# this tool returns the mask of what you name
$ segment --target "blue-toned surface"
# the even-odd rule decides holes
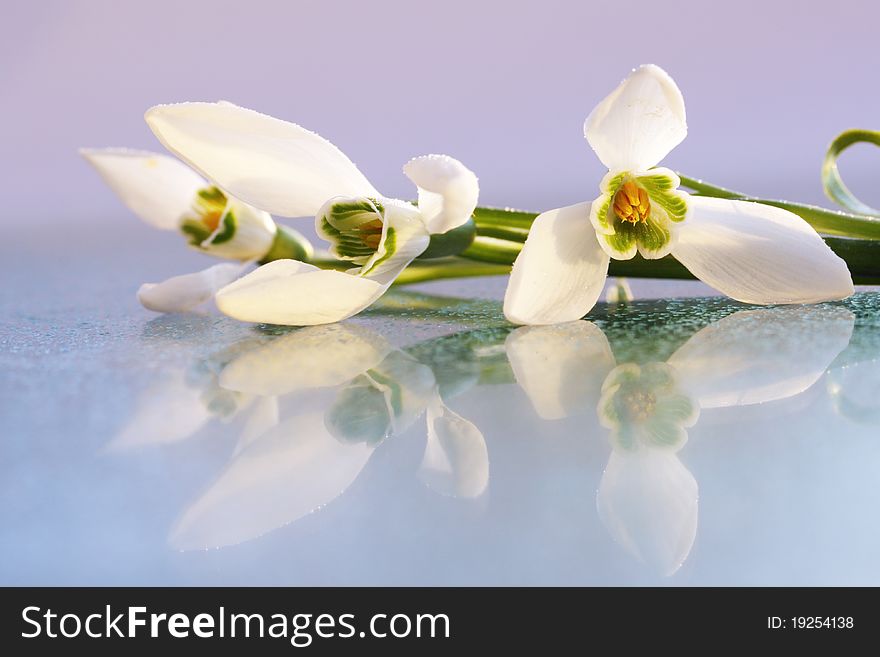
[[[642,299],[624,308],[601,305],[586,321],[559,328],[514,328],[500,314],[501,280],[446,282],[392,295],[380,306],[340,326],[297,330],[246,326],[220,316],[155,316],[132,300],[138,283],[197,268],[200,260],[158,237],[135,231],[101,248],[75,235],[26,234],[3,247],[0,482],[0,583],[22,584],[880,584],[880,528],[880,295],[866,290],[844,304],[763,309],[714,298]],[[632,281],[639,298],[704,294],[700,284]]]

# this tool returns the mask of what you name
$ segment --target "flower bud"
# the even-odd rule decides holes
[[[240,260],[262,259],[271,249],[276,238],[277,226],[269,214],[228,196],[216,186],[199,189],[196,195],[190,212],[181,219],[180,230],[190,240],[190,245],[199,250],[218,257]]]

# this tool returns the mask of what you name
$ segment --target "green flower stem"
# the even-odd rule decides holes
[[[313,250],[309,241],[297,231],[282,224],[276,223],[277,229],[273,242],[269,250],[260,261],[261,265],[278,259],[289,259],[307,261],[313,256]]]
[[[827,209],[811,205],[779,200],[756,198],[697,179],[688,177],[679,173],[682,185],[703,196],[755,202],[782,208],[790,211],[807,221],[816,231],[825,235],[866,239],[880,239],[880,219],[863,214],[857,214]]]
[[[477,235],[472,246],[461,254],[461,258],[496,264],[512,264],[521,249],[524,239],[514,239],[514,233],[510,233],[511,239],[501,239],[494,237],[483,237],[482,225],[502,226],[506,212],[511,214],[511,223],[519,229],[538,215],[531,213],[494,208],[478,208],[476,215]],[[880,239],[875,240],[833,236],[823,236],[830,248],[846,261],[856,284],[880,284]],[[641,278],[690,279],[695,278],[687,269],[671,256],[656,260],[647,260],[638,255],[629,260],[611,260],[608,275]],[[692,184],[701,186],[701,191],[709,191],[721,198],[744,199],[738,193],[688,178],[687,185],[693,189]],[[821,212],[829,214],[836,218],[843,214],[816,208]],[[780,202],[779,207],[790,209],[787,204]]]
[[[880,216],[880,211],[860,201],[848,188],[844,183],[838,170],[837,161],[842,152],[854,144],[867,143],[880,147],[880,132],[868,130],[852,129],[843,132],[835,138],[829,146],[822,167],[822,180],[825,193],[832,200],[851,212],[877,217]]]
[[[469,260],[458,257],[437,258],[429,261],[414,261],[395,279],[395,285],[405,285],[443,279],[488,276],[505,275],[509,273],[511,260],[505,264],[499,264]],[[333,259],[311,259],[309,263],[324,269],[331,269],[339,271],[344,271],[352,268],[352,263]]]

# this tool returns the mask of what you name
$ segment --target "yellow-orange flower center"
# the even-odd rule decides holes
[[[615,195],[613,205],[614,211],[618,218],[624,221],[635,224],[639,222],[645,223],[650,212],[650,204],[647,192],[642,188],[633,180],[627,180],[620,188]]]

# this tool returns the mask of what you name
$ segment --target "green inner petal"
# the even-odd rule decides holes
[[[380,248],[384,248],[384,252],[382,256],[373,261],[369,268],[361,272],[360,275],[366,275],[368,274],[393,256],[397,249],[396,240],[396,232],[394,228],[389,226],[386,231],[386,234]]]
[[[611,206],[613,198],[613,194],[606,194],[602,197],[602,201],[596,214],[597,221],[602,227],[607,229],[610,224],[609,220],[611,216]]]
[[[656,212],[652,212],[648,217],[646,221],[632,224],[634,234],[640,250],[650,253],[654,253],[662,251],[669,243],[671,239],[671,232],[659,219]]]
[[[687,197],[676,189],[674,179],[667,175],[661,174],[651,174],[653,175],[642,176],[637,178],[638,183],[647,191],[652,204],[658,206],[664,210],[670,221],[681,222],[686,218],[688,210]]]
[[[232,210],[229,210],[222,219],[222,228],[216,234],[210,242],[211,245],[227,242],[233,238],[237,229],[237,220]]]
[[[210,237],[211,232],[199,219],[187,218],[181,222],[180,229],[183,234],[189,238],[189,245],[197,247]]]
[[[617,220],[614,225],[615,233],[608,235],[602,234],[598,237],[605,241],[614,252],[629,257],[635,253],[629,254],[637,243],[638,235],[635,225],[628,222]]]

